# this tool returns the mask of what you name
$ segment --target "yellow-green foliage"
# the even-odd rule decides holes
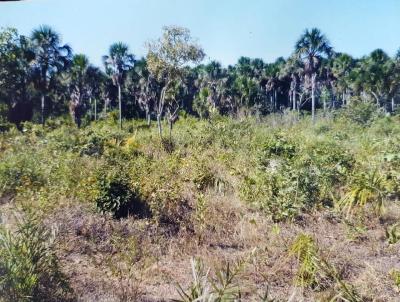
[[[296,257],[298,263],[295,283],[303,287],[311,287],[314,289],[318,289],[332,287],[334,295],[328,301],[338,301],[361,302],[363,300],[353,287],[345,282],[337,271],[335,267],[331,264],[322,256],[316,243],[311,235],[300,233],[295,239],[289,249],[289,256]]]
[[[394,283],[398,288],[400,291],[400,271],[396,270],[394,270],[391,272],[391,276],[394,282]]]
[[[302,286],[310,286],[316,283],[316,276],[319,264],[318,249],[316,244],[311,236],[307,234],[300,234],[295,240],[291,246],[289,250],[289,255],[295,256],[298,262],[298,268],[296,280],[297,283]]]
[[[0,194],[36,201],[41,205],[50,205],[60,200],[88,201],[95,202],[92,184],[101,180],[99,168],[106,173],[122,174],[127,187],[131,187],[151,211],[153,218],[158,221],[179,224],[184,221],[189,222],[196,207],[197,196],[211,190],[223,194],[227,193],[236,195],[252,207],[260,209],[277,221],[294,218],[303,212],[314,208],[339,206],[346,213],[370,205],[379,211],[385,201],[390,202],[399,197],[400,169],[400,129],[398,117],[375,117],[366,124],[353,123],[351,118],[344,117],[320,119],[314,127],[307,118],[299,120],[283,116],[270,116],[261,122],[249,117],[241,121],[216,115],[206,121],[184,116],[175,124],[172,143],[168,141],[168,149],[163,148],[158,136],[156,127],[147,127],[145,121],[127,121],[122,131],[112,120],[99,121],[81,129],[76,128],[61,120],[53,120],[44,128],[25,122],[23,132],[11,131],[0,134]]]
[[[28,216],[18,226],[17,230],[13,232],[2,227],[0,229],[0,291],[1,301],[38,301],[44,300],[46,293],[42,291],[54,287],[51,293],[52,297],[56,298],[58,294],[63,291],[63,286],[61,276],[58,270],[56,259],[52,245],[50,233],[39,223],[36,217]]]

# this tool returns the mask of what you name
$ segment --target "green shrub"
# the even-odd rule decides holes
[[[264,144],[261,157],[267,159],[271,157],[276,156],[285,158],[289,159],[296,155],[296,145],[285,137],[284,136],[283,134],[275,134],[272,138],[268,139],[266,143]]]
[[[144,202],[142,202],[139,196],[138,190],[131,185],[128,175],[122,169],[114,168],[102,167],[96,174],[92,183],[91,190],[95,202],[98,209],[103,213],[111,213],[114,218],[120,218],[132,215],[142,217],[147,215],[147,210]]]
[[[15,193],[16,190],[23,187],[26,189],[38,188],[46,183],[46,177],[44,172],[40,165],[40,160],[41,160],[37,154],[27,151],[19,153],[8,152],[0,161],[0,196],[9,193]]]
[[[61,126],[47,133],[46,138],[49,147],[58,151],[68,151],[72,150],[75,151],[79,144],[79,133],[78,128],[65,126]]]
[[[182,169],[183,162],[180,153],[166,154],[166,158],[155,160],[143,156],[134,161],[134,168],[131,174],[135,173],[139,174],[138,178],[140,182],[140,193],[142,200],[146,200],[151,210],[152,214],[156,222],[170,226],[176,231],[182,226],[188,224],[192,224],[191,217],[191,212],[192,208],[189,204],[187,196],[184,195],[184,187],[189,178]]]
[[[253,176],[245,177],[241,187],[241,197],[260,208],[273,218],[274,221],[278,221],[293,218],[299,214],[301,210],[307,209],[313,206],[318,202],[319,190],[318,178],[312,166],[305,165],[300,167],[292,167],[286,164],[282,164],[277,170],[263,172],[259,171]]]
[[[376,104],[371,102],[367,102],[363,101],[356,97],[351,99],[348,106],[342,111],[344,117],[353,122],[363,126],[368,126],[377,118],[382,114],[377,108]]]
[[[348,215],[352,214],[353,210],[363,210],[367,205],[371,205],[379,216],[382,212],[384,207],[384,203],[388,198],[390,194],[390,190],[393,179],[388,178],[388,175],[383,174],[382,172],[375,168],[370,171],[361,171],[352,176],[347,187],[346,193],[344,195],[338,202],[338,207]]]
[[[60,301],[60,297],[67,288],[57,266],[57,262],[51,240],[50,233],[43,228],[38,222],[37,218],[32,217],[28,217],[18,224],[16,232],[12,232],[0,226],[0,295],[4,301],[44,301],[50,297],[50,301]]]

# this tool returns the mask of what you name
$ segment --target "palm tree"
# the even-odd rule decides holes
[[[391,86],[391,81],[394,71],[394,63],[386,53],[381,48],[373,51],[370,55],[362,58],[358,61],[356,66],[351,74],[353,89],[360,93],[364,96],[364,99],[374,99],[376,103],[377,107],[381,106],[384,102],[385,106],[390,94]]]
[[[45,99],[49,89],[50,82],[53,76],[61,72],[67,68],[71,60],[72,53],[71,48],[67,45],[61,45],[61,38],[51,27],[44,25],[33,31],[31,35],[31,39],[33,44],[33,49],[35,54],[35,58],[33,66],[33,70],[35,77],[37,86],[41,93],[41,120],[43,126],[45,122]]]
[[[305,73],[311,80],[311,89],[312,111],[312,119],[315,123],[315,94],[317,78],[317,72],[323,58],[332,54],[332,48],[329,42],[325,36],[321,33],[319,29],[315,28],[310,30],[306,30],[297,42],[295,46],[295,54],[304,62],[305,68]]]
[[[200,74],[201,88],[206,88],[209,93],[207,100],[210,105],[215,112],[219,104],[219,100],[221,95],[220,87],[220,83],[224,76],[224,73],[220,63],[216,61],[211,61],[209,64],[205,65]]]
[[[102,88],[104,85],[105,81],[107,78],[105,74],[97,67],[90,65],[88,66],[86,73],[87,88],[87,92],[89,99],[91,105],[92,103],[92,98],[94,98],[94,108],[90,108],[92,109],[94,114],[93,113],[94,120],[97,120],[97,115],[98,109],[97,111],[98,100],[100,97]]]
[[[282,83],[280,80],[280,74],[285,65],[285,60],[281,57],[274,62],[266,65],[265,72],[266,83],[265,84],[265,89],[270,99],[270,108],[271,112],[275,112],[278,107],[278,91],[281,90]]]
[[[71,93],[70,112],[76,124],[80,127],[82,111],[83,107],[83,102],[88,96],[88,90],[90,90],[90,87],[88,87],[87,78],[87,74],[89,66],[90,66],[88,58],[82,54],[78,54],[73,57],[71,69],[71,83],[70,87],[71,89]]]
[[[104,65],[105,63],[106,73],[112,77],[113,82],[118,88],[119,115],[119,125],[122,129],[122,111],[121,92],[121,88],[124,82],[126,71],[133,67],[135,60],[134,55],[129,53],[129,47],[125,44],[121,42],[111,44],[109,51],[109,55],[103,57]]]
[[[336,79],[335,83],[336,91],[342,93],[342,104],[346,106],[348,96],[349,82],[349,78],[352,70],[354,66],[354,60],[349,54],[341,53],[336,55],[332,62],[332,71],[333,75]]]
[[[130,89],[132,95],[134,95],[140,108],[145,111],[145,114],[148,126],[152,125],[151,124],[151,114],[152,108],[156,100],[157,95],[159,88],[154,78],[150,73],[147,66],[147,61],[144,59],[140,59],[135,63],[135,67],[129,73],[127,79],[127,85]]]
[[[284,65],[279,72],[281,80],[288,78],[290,82],[288,91],[289,97],[289,104],[291,104],[293,110],[300,109],[298,105],[297,98],[298,91],[299,89],[299,85],[300,79],[302,75],[303,69],[302,63],[298,59],[296,56],[292,56],[287,59]]]

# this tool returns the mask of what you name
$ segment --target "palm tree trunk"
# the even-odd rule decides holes
[[[312,122],[315,123],[315,86],[316,74],[315,72],[312,76],[311,92],[312,106]]]
[[[122,110],[121,93],[121,87],[119,83],[118,85],[118,92],[119,108],[119,126],[121,130],[122,128]]]
[[[94,102],[94,119],[96,122],[97,118],[97,100],[95,97]]]
[[[93,114],[93,112],[92,97],[89,98],[90,108],[90,119],[91,121],[94,115]]]
[[[270,95],[270,100],[272,111],[273,113],[274,111],[274,107],[273,94],[271,90]]]
[[[293,102],[293,110],[296,110],[296,92],[294,89],[293,94],[293,98],[292,96]]]
[[[159,102],[157,109],[157,120],[158,128],[160,139],[162,139],[162,129],[161,118],[163,110],[165,97],[165,92],[167,88],[168,84],[167,82],[167,85],[162,89]]]
[[[41,98],[41,121],[43,127],[45,124],[45,95],[46,94],[42,93]]]
[[[162,130],[161,119],[161,115],[159,114],[157,114],[157,121],[159,135],[161,140],[162,138]]]
[[[345,92],[343,92],[342,95],[342,100],[343,106],[346,106],[346,101]]]
[[[146,108],[146,113],[147,125],[150,126],[151,124],[151,119],[150,112],[148,106]]]
[[[171,118],[169,121],[169,141],[172,142],[172,123],[173,125]]]

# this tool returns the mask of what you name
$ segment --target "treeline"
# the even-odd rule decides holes
[[[167,120],[171,129],[181,110],[204,118],[214,113],[228,115],[267,114],[287,109],[310,111],[315,119],[315,109],[332,110],[345,106],[352,102],[372,102],[387,112],[395,112],[400,96],[400,51],[392,58],[379,48],[367,56],[355,58],[347,54],[334,51],[327,38],[317,29],[306,30],[295,44],[293,54],[288,58],[278,58],[274,63],[267,63],[260,59],[241,57],[235,65],[226,67],[215,61],[200,65],[204,57],[203,49],[191,39],[189,30],[178,27],[165,27],[160,39],[146,44],[148,51],[146,58],[136,58],[125,43],[114,43],[103,58],[104,68],[93,66],[84,54],[75,54],[67,44],[63,44],[58,33],[48,26],[42,26],[32,31],[30,36],[19,35],[16,29],[3,29],[0,33],[0,122],[20,124],[24,121],[29,121],[45,123],[46,119],[70,113],[78,126],[100,118],[111,111],[119,112],[120,124],[123,118],[144,117],[150,122],[154,119],[158,121],[160,135],[162,131],[162,121]]]

